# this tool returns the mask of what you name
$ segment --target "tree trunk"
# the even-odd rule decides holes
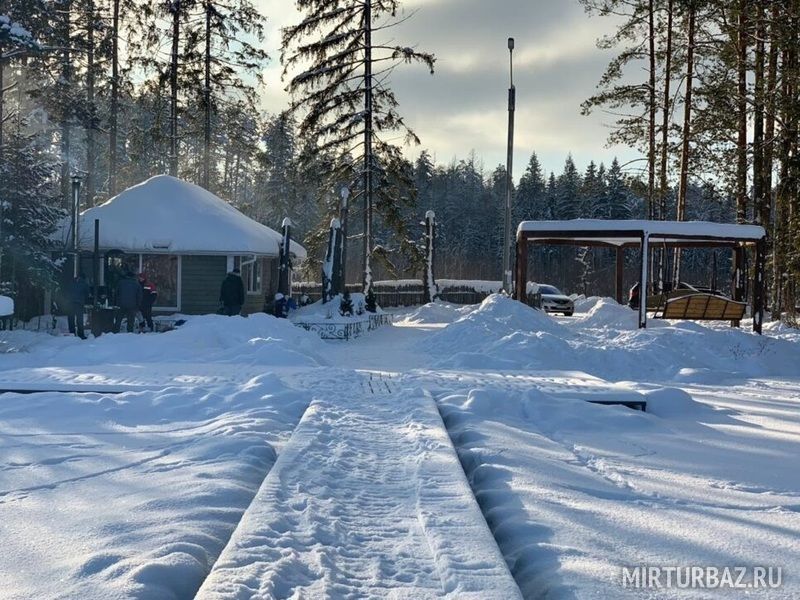
[[[747,137],[748,116],[747,111],[747,51],[748,47],[747,36],[748,21],[747,20],[748,0],[739,0],[738,36],[737,49],[737,70],[738,78],[737,105],[738,127],[737,150],[736,191],[736,218],[738,223],[745,223],[747,219],[747,203],[748,179],[747,156],[748,152]]]
[[[205,4],[205,67],[204,100],[205,117],[204,130],[203,167],[203,174],[202,176],[203,186],[208,190],[210,185],[211,139],[211,25],[212,3],[208,0]]]
[[[3,154],[4,146],[4,134],[3,129],[5,109],[4,110],[5,91],[4,74],[5,60],[3,56],[3,47],[0,43],[0,161],[3,161],[4,152]],[[0,217],[0,227],[2,224],[2,220]],[[2,203],[0,203],[0,210],[2,207]]]
[[[119,50],[120,0],[113,0],[112,35],[112,54],[111,59],[112,65],[110,109],[109,144],[109,197],[117,195],[118,177],[118,121],[119,99]]]
[[[62,97],[61,101],[66,104],[62,114],[60,147],[61,157],[61,167],[60,180],[62,199],[62,205],[64,209],[69,209],[71,202],[71,164],[71,126],[72,108],[70,100]],[[67,95],[71,93],[70,87],[72,76],[71,53],[70,49],[71,43],[71,12],[72,4],[71,0],[67,0],[63,5],[63,18],[61,40],[64,45],[62,53],[61,75]]]
[[[764,183],[764,104],[765,80],[765,41],[766,33],[764,9],[763,4],[759,2],[756,32],[754,75],[755,79],[753,140],[753,180],[754,216],[756,223],[766,227],[769,221],[769,204],[765,196]]]
[[[695,26],[696,10],[693,4],[688,9],[687,40],[686,81],[686,90],[684,100],[684,110],[679,182],[677,205],[677,221],[685,221],[686,205],[686,197],[688,181],[691,127],[692,100],[694,65]],[[681,252],[679,248],[675,250],[673,285],[678,285],[680,278],[680,272]]]
[[[373,167],[372,136],[373,124],[372,37],[372,0],[365,0],[364,11],[364,81],[365,97],[364,140],[364,224],[363,241],[364,245],[363,270],[363,285],[365,296],[372,291],[371,257],[372,249],[373,191],[372,171]]]
[[[95,132],[97,127],[96,118],[95,87],[95,43],[94,39],[95,13],[94,0],[87,0],[87,72],[86,76],[88,121],[86,129],[86,156],[87,164],[85,182],[86,193],[85,197],[88,207],[94,206],[96,193],[95,174],[96,156]]]
[[[798,199],[798,183],[800,179],[798,156],[798,116],[797,95],[800,84],[798,80],[798,46],[800,34],[797,23],[800,16],[800,0],[792,0],[790,4],[791,26],[790,38],[787,42],[789,49],[789,63],[790,69],[786,71],[786,76],[790,78],[789,94],[787,98],[787,118],[786,125],[789,144],[789,176],[787,188],[788,229],[785,235],[787,272],[788,278],[786,288],[786,311],[792,321],[796,320],[796,285],[800,270],[800,259],[798,233],[800,226],[800,199]]]
[[[172,0],[170,6],[170,10],[172,14],[172,40],[170,75],[170,143],[169,174],[174,177],[178,177],[178,77],[179,55],[180,18],[181,12],[181,0]]]
[[[770,309],[773,319],[778,319],[780,315],[780,308],[778,303],[780,278],[775,259],[776,253],[774,230],[769,221],[773,208],[773,168],[775,149],[775,130],[777,103],[777,79],[779,32],[777,23],[780,8],[779,2],[773,1],[771,24],[769,30],[770,42],[767,77],[765,140],[763,163],[763,191],[767,204],[767,220],[762,223],[768,232],[768,240],[771,246],[772,253],[771,302]]]
[[[649,0],[648,28],[649,32],[649,91],[648,96],[649,100],[648,145],[648,186],[647,209],[648,219],[655,219],[655,174],[656,152],[656,115],[657,111],[656,96],[656,68],[655,25],[655,13],[654,0]]]
[[[667,220],[668,174],[669,138],[669,131],[671,107],[671,82],[672,48],[673,8],[673,0],[668,0],[667,7],[667,13],[665,63],[662,126],[662,141],[660,171],[660,220]]]
[[[4,119],[4,96],[5,92],[4,73],[5,61],[3,57],[3,47],[0,43],[0,165],[4,164],[5,157],[3,129]],[[0,201],[0,280],[2,280],[3,274],[2,268],[3,260],[3,251],[4,247],[3,242],[4,218],[4,203]]]
[[[239,184],[241,168],[241,152],[237,150],[235,160],[233,180],[233,185],[232,196],[234,204],[239,204],[238,192],[239,194]]]
[[[776,213],[773,230],[773,275],[776,280],[776,298],[774,302],[774,309],[779,315],[784,307],[789,308],[786,297],[789,275],[786,257],[790,224],[791,172],[792,151],[791,127],[794,88],[790,74],[794,66],[794,52],[792,48],[792,39],[783,39],[781,54],[781,65],[782,81],[780,98],[782,123],[781,140],[778,159],[780,163],[779,179],[776,198]]]

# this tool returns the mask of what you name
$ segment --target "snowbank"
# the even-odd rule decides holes
[[[582,324],[586,327],[601,328],[633,329],[638,327],[638,313],[625,306],[619,304],[611,298],[591,297],[580,302],[580,310],[576,304],[576,313],[584,313],[576,315],[578,319],[582,318]],[[658,322],[654,323],[650,322],[648,326],[658,326]]]
[[[403,315],[401,320],[397,323],[416,324],[447,324],[452,322],[473,311],[476,308],[468,304],[467,306],[457,305],[437,301],[429,303]]]
[[[0,452],[4,458],[0,476],[0,535],[4,544],[0,558],[0,596],[4,598],[78,598],[89,600],[115,598],[193,598],[309,402],[309,394],[288,388],[274,376],[268,374],[240,383],[198,388],[187,386],[113,396],[46,393],[31,395],[4,395],[0,407]]]
[[[25,331],[0,332],[0,348],[17,353],[5,355],[1,368],[8,369],[29,365],[28,353],[36,354],[37,366],[54,365],[90,365],[123,362],[216,362],[270,366],[311,366],[325,363],[320,356],[320,342],[318,337],[295,326],[288,321],[259,313],[244,317],[229,317],[217,315],[185,316],[186,323],[174,330],[159,334],[109,334],[83,341],[73,336],[52,336],[48,334]]]
[[[650,390],[642,390],[647,402],[647,412],[662,418],[676,420],[704,422],[714,422],[725,417],[726,411],[716,410],[708,405],[694,400],[691,395],[682,389],[669,387]]]
[[[647,329],[638,329],[635,312],[607,298],[588,298],[581,303],[581,312],[570,318],[554,318],[500,295],[492,295],[476,309],[458,318],[419,346],[420,350],[430,351],[434,357],[434,364],[441,368],[525,370],[563,369],[581,371],[609,380],[637,379],[694,381],[691,374],[714,373],[713,377],[733,376],[795,375],[800,361],[800,331],[772,326],[765,327],[765,335],[759,337],[745,328],[731,328],[726,323],[670,322],[652,319]]]
[[[525,597],[578,600],[598,598],[641,599],[643,591],[622,588],[621,568],[648,565],[782,565],[785,587],[767,593],[768,598],[797,598],[800,590],[797,580],[787,575],[800,569],[800,520],[796,517],[800,478],[796,467],[799,427],[795,387],[750,406],[751,415],[734,415],[695,401],[679,390],[663,390],[647,395],[657,415],[593,405],[566,398],[554,398],[538,389],[512,391],[493,388],[443,396],[439,406],[482,510]],[[661,589],[647,596],[664,600],[731,598],[732,589]],[[787,414],[787,420],[770,421],[770,414]]]
[[[554,351],[566,333],[560,325],[544,313],[502,295],[490,295],[479,307],[463,315],[421,344],[420,349],[439,357],[437,366],[451,368],[518,369],[521,363],[533,365],[524,348],[532,344],[546,344]],[[538,367],[546,368],[543,361]]]

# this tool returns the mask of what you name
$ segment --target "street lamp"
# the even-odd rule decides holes
[[[508,134],[507,157],[506,189],[505,218],[503,249],[503,288],[509,295],[512,291],[511,248],[511,221],[512,187],[513,154],[514,136],[515,98],[515,87],[513,81],[513,52],[515,45],[514,38],[508,38],[510,74],[510,86],[508,92]]]
[[[79,241],[80,231],[79,221],[80,215],[80,198],[81,178],[78,174],[71,177],[72,187],[73,204],[72,208],[73,232],[72,230],[74,259],[73,260],[73,276],[76,277],[80,274],[80,245]]]
[[[346,291],[347,280],[346,276],[347,270],[347,237],[348,223],[347,219],[348,213],[348,203],[350,192],[349,186],[343,185],[340,190],[341,202],[340,216],[342,245],[341,254],[341,275],[340,273],[342,292]]]

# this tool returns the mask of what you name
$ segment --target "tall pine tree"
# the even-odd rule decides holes
[[[377,208],[385,222],[396,228],[398,239],[405,250],[411,251],[414,247],[402,222],[396,218],[402,204],[411,200],[412,181],[407,179],[400,150],[389,138],[402,134],[407,142],[418,143],[418,138],[398,113],[398,102],[388,83],[392,71],[401,63],[420,62],[433,71],[434,57],[411,47],[376,39],[376,35],[385,36],[399,10],[398,0],[297,0],[296,5],[303,15],[302,21],[283,30],[282,57],[286,75],[301,66],[303,71],[291,77],[287,88],[294,99],[290,110],[299,116],[300,135],[314,140],[319,149],[351,156],[353,160],[341,160],[334,164],[346,166],[326,174],[330,188],[351,178],[361,179],[361,190],[353,199],[360,197],[363,205],[363,279],[365,294],[372,291],[373,210]],[[392,180],[399,185],[382,185]],[[376,32],[375,22],[383,23]]]

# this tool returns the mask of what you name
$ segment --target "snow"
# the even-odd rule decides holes
[[[0,316],[6,316],[14,314],[14,302],[12,298],[5,296],[0,295]]]
[[[462,306],[441,302],[432,302],[412,310],[404,315],[400,323],[407,324],[448,324],[459,318],[463,315],[469,314],[474,310],[474,306]]]
[[[652,239],[660,241],[673,241],[677,238],[684,237],[709,241],[731,239],[757,241],[767,236],[762,226],[694,221],[675,222],[669,221],[580,219],[560,221],[522,221],[518,227],[518,235],[525,233],[525,238],[533,240],[544,238],[555,232],[574,232],[578,239],[586,239],[596,237],[591,235],[586,238],[580,238],[580,232],[606,232],[614,234],[608,236],[602,241],[615,245],[640,242],[642,233],[647,232]],[[629,232],[629,236],[621,235]]]
[[[625,593],[620,586],[621,565],[778,565],[792,573],[800,562],[800,521],[797,517],[798,478],[791,454],[797,450],[800,421],[795,416],[780,436],[774,424],[766,429],[730,411],[708,408],[699,412],[676,410],[680,418],[591,405],[575,406],[575,402],[556,401],[535,390],[519,391],[476,390],[442,398],[444,417],[493,532],[526,598],[594,598],[600,590],[613,590],[613,598],[641,597],[641,591]],[[660,590],[657,598],[701,598],[730,597],[731,590],[712,591]],[[785,396],[754,412],[796,411],[796,399]],[[796,582],[772,597],[796,598]],[[665,400],[684,393],[666,392]]]
[[[94,220],[100,219],[100,249],[114,249],[130,252],[152,252],[194,254],[210,254],[279,256],[282,234],[249,218],[223,200],[201,187],[166,175],[159,175],[151,178],[122,192],[101,205],[84,211],[80,217],[81,248],[92,249],[94,242]],[[64,244],[69,238],[69,223],[67,220],[55,238]],[[306,258],[306,251],[298,244],[292,241],[291,252],[299,258]]]
[[[637,329],[636,312],[609,299],[593,298],[580,302],[573,317],[552,317],[500,295],[489,296],[475,311],[457,317],[450,326],[430,336],[419,348],[433,350],[435,366],[442,368],[530,369],[543,370],[554,368],[586,372],[606,379],[625,380],[635,374],[637,379],[648,381],[691,377],[691,372],[681,371],[687,367],[699,374],[710,372],[719,378],[720,374],[745,376],[774,375],[795,375],[800,357],[800,333],[759,336],[747,331],[730,327],[727,323],[701,324],[697,322],[651,320],[649,329]]]
[[[39,46],[34,40],[31,33],[22,25],[14,21],[7,15],[0,14],[0,41],[5,35],[13,42],[17,44],[29,46]]]
[[[377,305],[375,313],[365,312],[366,299],[364,293],[351,293],[350,297],[353,305],[353,315],[341,315],[340,310],[342,295],[338,294],[325,304],[320,300],[297,309],[291,312],[289,317],[292,322],[321,323],[336,323],[343,324],[366,320],[370,314],[383,314],[383,309]],[[358,309],[362,309],[362,314],[358,314]]]
[[[144,335],[110,334],[84,341],[72,336],[56,336],[20,330],[2,332],[0,339],[0,352],[6,352],[2,359],[4,369],[20,368],[25,369],[48,367],[86,367],[98,365],[103,366],[129,362],[146,365],[149,370],[151,363],[201,363],[228,364],[233,372],[244,364],[266,368],[272,366],[313,366],[325,362],[319,352],[318,336],[300,330],[286,320],[260,313],[245,317],[228,317],[219,315],[181,316],[187,322],[173,331],[161,334]],[[130,381],[146,379],[146,370]],[[128,369],[134,374],[143,369]],[[32,355],[37,359],[31,364]]]
[[[785,584],[768,598],[800,598],[800,472],[795,465],[800,446],[800,331],[777,323],[765,324],[763,337],[724,324],[653,320],[647,330],[638,330],[635,312],[607,298],[577,298],[575,317],[553,317],[496,294],[479,305],[465,307],[438,302],[394,313],[394,323],[351,342],[326,342],[286,321],[264,315],[191,317],[179,329],[165,334],[109,335],[87,341],[26,331],[0,331],[0,386],[48,389],[40,394],[0,394],[0,535],[6,543],[0,557],[0,598],[194,598],[280,597],[539,598],[581,600],[591,598],[741,598],[736,590],[624,590],[621,569],[640,565],[781,566]],[[586,400],[647,401],[647,412],[593,404]]]
[[[229,536],[309,400],[305,394],[285,388],[274,376],[266,375],[238,384],[206,387],[166,387],[156,392],[130,392],[115,396],[44,393],[31,396],[5,396],[0,407],[0,448],[4,464],[0,482],[0,537],[5,541],[0,566],[0,595],[4,598],[65,597],[89,599],[119,597],[192,598]]]
[[[326,398],[313,402],[198,595],[198,599],[266,597],[386,597],[393,589],[403,588],[403,597],[418,598],[512,599],[520,596],[472,495],[432,398],[418,390],[400,390],[388,382],[385,390],[364,402],[360,389],[323,387]],[[401,397],[405,411],[395,409]]]
[[[448,288],[461,287],[477,290],[475,291],[486,293],[497,293],[502,287],[502,282],[489,280],[464,280],[442,279],[436,278],[436,283],[441,293],[450,289]],[[382,288],[393,288],[413,286],[419,286],[423,284],[422,280],[418,279],[407,279],[405,280],[384,280],[374,282],[374,286]]]

